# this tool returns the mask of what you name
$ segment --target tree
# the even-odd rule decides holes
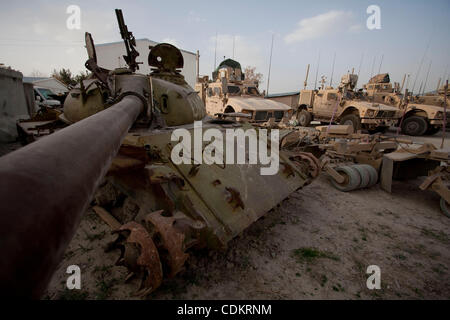
[[[62,68],[62,69],[58,71],[55,68],[53,71],[52,76],[62,82],[68,86],[74,86],[81,81],[87,79],[90,75],[90,73],[86,71],[85,72],[81,71],[78,75],[73,75],[70,69],[66,69]]]
[[[90,73],[87,71],[81,71],[79,74],[74,77],[74,79],[76,83],[81,83],[79,82],[85,80],[90,77]]]
[[[256,67],[247,66],[244,70],[245,78],[248,81],[256,81],[259,83],[261,83],[263,79],[263,75],[261,73],[257,73],[256,71]]]
[[[77,82],[74,79],[72,73],[69,69],[65,69],[63,68],[59,71],[58,72],[55,68],[53,71],[52,76],[53,77],[62,82],[68,86],[72,86],[76,85]]]

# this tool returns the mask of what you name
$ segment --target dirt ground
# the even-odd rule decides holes
[[[333,188],[324,175],[310,185],[296,192],[230,243],[226,252],[201,251],[193,253],[186,266],[186,270],[173,279],[168,280],[147,299],[450,299],[450,219],[440,212],[438,195],[430,191],[420,191],[418,187],[423,178],[400,182],[394,182],[392,195],[384,192],[378,185],[370,189],[343,193]],[[137,288],[137,282],[125,283],[126,271],[124,267],[113,266],[119,252],[104,253],[104,247],[115,238],[110,234],[110,230],[92,211],[88,211],[55,274],[45,298],[50,299],[138,299],[133,294]],[[73,263],[81,267],[82,289],[70,291],[64,288],[67,277],[66,268]],[[366,270],[369,265],[378,265],[381,271],[381,290],[369,290],[366,285],[367,277]],[[421,138],[436,144],[440,144],[440,133],[433,137]]]

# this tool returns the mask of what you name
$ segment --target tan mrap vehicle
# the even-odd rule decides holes
[[[238,62],[231,59],[225,59],[212,74],[214,80],[210,82],[207,76],[201,78],[196,85],[195,89],[198,93],[205,104],[207,113],[212,116],[220,115],[237,117],[238,119],[246,119],[250,122],[265,122],[271,118],[278,122],[285,117],[287,118],[291,116],[292,110],[290,107],[282,103],[270,100],[264,99],[263,95],[259,93],[258,86],[258,82],[246,80],[242,71],[241,66]]]
[[[394,83],[394,88],[390,82],[388,73],[375,76],[368,81],[370,82],[363,86],[366,91],[367,97],[369,101],[373,101],[379,103],[384,103],[395,107],[400,110],[400,116],[403,120],[397,124],[401,127],[402,133],[413,136],[432,135],[436,133],[442,128],[444,112],[444,92],[443,88],[438,89],[438,94],[418,96],[408,96],[408,103],[403,99],[404,95],[400,91],[398,83]],[[450,112],[447,112],[447,118],[450,118]],[[449,101],[447,97],[447,106]]]
[[[347,74],[342,77],[341,82],[338,88],[327,87],[327,88],[322,87],[318,90],[301,90],[297,112],[297,119],[300,126],[308,126],[312,120],[329,123],[334,122],[345,125],[352,125],[354,132],[363,129],[373,132],[382,132],[386,130],[391,126],[396,124],[399,116],[396,108],[379,103],[371,103],[364,100],[361,93],[353,91],[357,82],[358,76],[354,74]]]

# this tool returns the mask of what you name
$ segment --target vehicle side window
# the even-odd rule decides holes
[[[220,88],[219,87],[215,87],[214,90],[214,95],[215,95],[219,96],[221,92],[220,93]]]
[[[213,91],[212,88],[208,88],[207,93],[208,97],[211,97],[213,95]]]
[[[328,93],[327,98],[327,100],[337,100],[337,97],[335,93]]]

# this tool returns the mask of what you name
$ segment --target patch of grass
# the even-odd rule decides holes
[[[96,299],[100,300],[104,300],[108,298],[112,293],[114,290],[113,286],[117,283],[117,279],[113,279],[107,280],[103,279],[98,281],[97,280],[96,286],[98,289],[98,291],[96,295]]]
[[[99,240],[103,239],[106,234],[105,230],[104,232],[103,230],[102,232],[94,234],[92,234],[86,233],[86,238],[84,239],[91,241]]]
[[[447,269],[444,265],[440,264],[437,266],[432,267],[432,270],[437,273],[437,274],[441,276],[446,274],[447,273],[444,269],[444,268]]]
[[[407,257],[401,254],[397,254],[393,255],[393,257],[399,260],[406,260],[407,258]]]
[[[81,244],[79,244],[79,248],[77,249],[81,250],[82,253],[85,253],[90,251],[94,248],[90,247],[85,247]]]
[[[94,273],[103,272],[101,273],[108,272],[112,269],[112,267],[114,266],[110,265],[104,265],[100,266],[95,266],[94,270],[93,271]]]
[[[437,232],[436,232],[433,230],[425,228],[422,228],[421,231],[422,234],[428,237],[433,238],[445,244],[448,244],[450,241],[450,236],[445,233],[441,231]]]
[[[65,290],[60,292],[59,297],[58,295],[58,300],[86,300],[88,297],[88,292],[76,289],[70,290],[67,288],[65,288]]]
[[[343,292],[346,290],[340,285],[342,284],[337,283],[337,284],[332,286],[332,289],[337,292]]]
[[[328,280],[328,279],[326,275],[322,275],[321,278],[320,284],[323,288],[324,287]]]
[[[306,247],[302,247],[304,248],[295,249],[292,251],[291,256],[293,257],[300,263],[307,261],[312,261],[318,258],[325,258],[330,259],[335,261],[339,261],[339,257],[336,256],[331,253],[323,251],[318,250],[318,249]]]

